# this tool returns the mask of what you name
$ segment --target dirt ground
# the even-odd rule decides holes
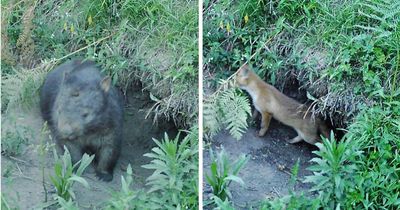
[[[86,173],[82,176],[89,182],[90,189],[83,188],[79,183],[75,183],[73,188],[76,195],[76,200],[81,209],[92,209],[104,205],[104,202],[111,197],[110,193],[113,190],[119,191],[121,188],[121,176],[126,174],[126,168],[128,164],[132,165],[134,177],[134,189],[146,187],[144,184],[145,180],[153,171],[140,167],[143,165],[149,163],[149,159],[142,154],[148,153],[155,145],[151,138],[161,139],[165,131],[171,136],[177,135],[177,130],[172,123],[169,123],[161,119],[157,125],[153,125],[152,119],[145,119],[148,108],[152,105],[148,93],[141,91],[140,87],[133,87],[134,90],[127,97],[125,105],[124,134],[124,139],[121,156],[117,165],[114,171],[114,177],[112,181],[107,183],[98,180],[93,173]],[[29,128],[33,131],[33,137],[25,148],[23,154],[16,157],[8,157],[2,156],[1,162],[2,168],[1,190],[2,194],[12,206],[16,206],[20,209],[35,209],[39,208],[43,205],[45,197],[45,192],[42,185],[42,174],[40,164],[40,160],[37,147],[40,143],[40,133],[43,123],[38,106],[28,111],[15,111],[17,126],[25,126]],[[48,192],[47,195],[50,201],[54,197],[55,191],[50,182],[49,175],[53,174],[54,157],[50,150],[46,156],[45,165],[45,181]],[[49,141],[48,136],[45,141]]]
[[[237,209],[249,209],[253,207],[257,208],[261,201],[266,199],[270,199],[287,195],[293,187],[289,184],[291,177],[291,170],[299,158],[300,164],[298,175],[298,180],[294,187],[294,191],[298,192],[308,190],[310,186],[301,182],[306,175],[311,175],[311,172],[305,169],[311,164],[308,161],[316,156],[311,152],[318,148],[303,142],[291,145],[285,141],[296,136],[296,132],[291,128],[284,125],[272,119],[271,126],[264,137],[259,137],[256,135],[258,130],[254,128],[249,128],[247,132],[243,135],[242,139],[238,141],[231,137],[228,132],[224,131],[216,135],[210,143],[214,152],[219,152],[223,147],[231,160],[235,160],[242,154],[249,156],[249,160],[239,173],[239,177],[243,179],[245,185],[243,188],[240,184],[232,183],[229,187],[232,194],[232,201]],[[211,163],[209,151],[206,147],[204,151],[204,174],[209,173]],[[203,197],[206,199],[211,196],[211,187],[205,184]]]

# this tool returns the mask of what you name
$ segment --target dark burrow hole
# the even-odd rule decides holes
[[[284,83],[283,88],[284,89],[278,89],[281,91],[286,95],[290,97],[303,104],[305,104],[309,106],[311,105],[312,101],[307,98],[307,92],[303,87],[302,89],[298,80],[297,80],[295,76],[289,76],[289,79]],[[320,119],[323,119],[328,128],[334,132],[335,139],[339,140],[342,139],[345,133],[342,129],[337,129],[339,123],[340,125],[344,123],[340,122],[336,122],[328,115],[327,114],[325,119],[323,116],[319,115]]]
[[[153,140],[154,139],[161,141],[167,133],[169,139],[174,139],[177,135],[179,130],[173,122],[167,120],[165,116],[161,115],[155,122],[153,113],[148,114],[149,110],[155,102],[150,99],[149,92],[142,89],[142,83],[136,82],[128,88],[124,97],[124,118],[123,139],[121,155],[119,161],[119,166],[122,171],[125,171],[128,164],[132,164],[131,165],[135,174],[142,177],[149,177],[153,171],[144,168],[141,166],[150,163],[150,159],[142,155],[151,152],[152,148],[157,146]],[[181,138],[185,137],[185,133],[181,132],[180,137]]]

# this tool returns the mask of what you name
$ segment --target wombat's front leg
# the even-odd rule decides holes
[[[96,175],[100,180],[107,181],[107,182],[112,180],[113,178],[113,170],[115,166],[119,156],[120,150],[116,145],[112,145],[108,144],[107,145],[103,145],[96,155],[98,156],[98,163],[96,169]]]
[[[262,116],[261,126],[260,130],[258,134],[259,137],[260,135],[260,137],[265,135],[265,134],[268,129],[272,116],[273,115],[267,112],[261,112]]]

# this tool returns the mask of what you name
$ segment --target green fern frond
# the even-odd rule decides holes
[[[210,136],[214,135],[220,131],[221,127],[221,123],[219,120],[219,116],[220,116],[217,103],[216,105],[216,100],[210,100],[212,101],[204,102],[203,109],[203,115],[204,129],[205,133],[209,134]]]
[[[222,121],[226,124],[230,134],[236,139],[239,140],[242,136],[242,135],[248,127],[247,122],[247,117],[251,115],[251,111],[250,104],[247,98],[243,96],[236,93],[235,89],[229,89],[222,93],[219,102],[220,102],[224,117]]]
[[[204,129],[205,133],[209,136],[213,136],[220,131],[221,127],[225,126],[228,131],[235,139],[239,140],[248,127],[247,119],[251,114],[250,102],[246,97],[238,93],[236,88],[230,88],[219,91],[213,98],[208,100],[204,103],[203,114]]]

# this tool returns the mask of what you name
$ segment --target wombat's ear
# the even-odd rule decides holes
[[[103,79],[101,82],[101,88],[107,93],[109,90],[111,86],[111,78],[112,77],[108,76],[104,78]]]
[[[64,80],[68,77],[69,73],[69,71],[64,71],[63,74],[63,80]]]

